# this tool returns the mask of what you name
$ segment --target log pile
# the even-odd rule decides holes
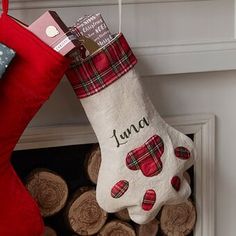
[[[91,149],[84,157],[84,166],[82,166],[81,176],[85,171],[85,175],[81,178],[87,178],[86,184],[80,185],[71,191],[71,184],[68,180],[68,176],[64,176],[48,169],[35,169],[29,174],[26,180],[26,186],[31,194],[35,199],[48,226],[45,229],[43,236],[50,236],[67,235],[71,236],[86,235],[109,236],[183,236],[188,235],[192,236],[197,216],[195,207],[193,201],[189,200],[181,204],[175,205],[165,205],[156,218],[147,224],[141,225],[136,224],[131,220],[127,208],[113,214],[109,214],[100,208],[96,200],[96,193],[95,186],[97,182],[99,170],[101,162],[101,152],[99,146],[95,145]],[[192,177],[186,172],[184,176],[190,184]],[[59,225],[54,225],[57,220]],[[61,228],[63,228],[63,233],[60,232]]]

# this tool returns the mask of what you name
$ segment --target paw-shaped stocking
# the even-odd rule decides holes
[[[154,218],[164,203],[178,203],[188,198],[190,194],[190,188],[187,182],[183,177],[183,172],[193,164],[193,144],[191,140],[168,125],[159,115],[145,92],[133,67],[136,63],[136,59],[122,34],[119,34],[113,41],[82,63],[76,64],[66,73],[77,95],[81,100],[83,106],[97,136],[101,148],[102,158],[97,187],[97,200],[101,207],[108,212],[115,212],[127,207],[132,219],[138,223],[146,223]]]

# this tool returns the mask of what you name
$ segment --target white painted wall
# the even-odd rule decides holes
[[[235,236],[236,188],[236,158],[234,152],[236,145],[236,112],[234,104],[236,103],[236,71],[181,74],[184,72],[215,71],[230,69],[236,69],[236,44],[234,38],[234,0],[184,1],[169,2],[165,0],[162,3],[142,4],[133,4],[124,6],[124,18],[125,22],[123,30],[140,58],[140,70],[144,76],[143,82],[157,109],[163,115],[167,116],[197,113],[211,113],[216,114],[216,236]],[[117,7],[113,5],[86,7],[88,6],[78,7],[78,1],[71,0],[65,1],[46,1],[30,0],[24,1],[16,0],[19,4],[12,5],[20,9],[11,11],[12,14],[26,22],[30,23],[45,11],[46,6],[55,6],[60,3],[61,8],[55,8],[69,25],[80,15],[100,11],[108,21],[109,26],[114,33],[117,28]],[[29,125],[36,126],[75,123],[86,123],[87,119],[68,82],[64,80],[49,100]],[[62,5],[74,4],[74,7],[67,8]],[[157,75],[159,74],[173,74],[171,75]],[[82,1],[85,6],[87,1]],[[145,27],[148,23],[151,27]],[[152,77],[148,77],[151,73]]]

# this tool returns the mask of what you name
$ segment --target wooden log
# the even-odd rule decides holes
[[[68,197],[68,187],[65,181],[57,174],[49,170],[45,169],[35,169],[34,171],[30,173],[28,177],[26,182],[26,186],[29,191],[38,204],[40,210],[43,217],[46,217],[54,215],[60,211],[65,205]]]
[[[189,200],[185,202],[177,205],[165,205],[162,210],[160,222],[161,222],[161,228],[164,233],[168,236],[184,236],[189,234],[193,231],[196,221],[196,211],[195,207],[192,202]]]
[[[123,221],[129,221],[132,219],[130,217],[127,209],[123,209],[125,210],[122,210],[118,212],[115,213],[115,216],[119,219]]]
[[[136,228],[136,232],[137,236],[156,236],[158,232],[159,228],[159,221],[156,219],[155,219],[150,222],[146,224],[141,225],[137,225]]]
[[[98,175],[101,163],[101,151],[99,145],[94,145],[94,146],[90,152],[88,154],[86,158],[85,165],[85,169],[87,173],[88,177],[91,181],[91,182],[95,184],[97,183]]]
[[[55,230],[48,226],[46,226],[45,229],[43,236],[57,236],[57,234]]]
[[[131,225],[127,223],[117,220],[113,220],[105,225],[97,235],[100,236],[136,236],[135,231]]]
[[[80,235],[91,235],[95,234],[102,228],[105,223],[107,219],[108,215],[105,211],[100,208],[96,200],[96,193],[94,189],[88,188],[80,188],[74,195],[71,200],[66,209],[65,215],[67,223],[69,226],[71,230]]]

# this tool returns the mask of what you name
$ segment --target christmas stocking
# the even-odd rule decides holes
[[[81,63],[75,61],[67,75],[76,93],[82,104],[96,134],[101,148],[102,160],[97,187],[97,201],[102,208],[109,212],[115,212],[127,207],[132,220],[141,224],[146,223],[154,218],[163,204],[178,203],[188,198],[191,191],[187,182],[183,177],[183,172],[193,164],[193,144],[191,140],[165,123],[156,110],[142,87],[138,76],[133,68],[136,63],[136,59],[123,35],[119,34],[107,45]]]
[[[68,66],[68,61],[40,40],[25,28],[15,21],[14,19],[7,15],[8,2],[3,0],[3,13],[0,19],[0,42],[13,49],[16,53],[16,57],[0,81],[0,177],[0,236],[38,236],[42,235],[43,229],[43,225],[39,210],[36,204],[27,191],[19,179],[11,165],[9,158],[20,136],[29,122],[38,110],[49,97],[60,80]]]

